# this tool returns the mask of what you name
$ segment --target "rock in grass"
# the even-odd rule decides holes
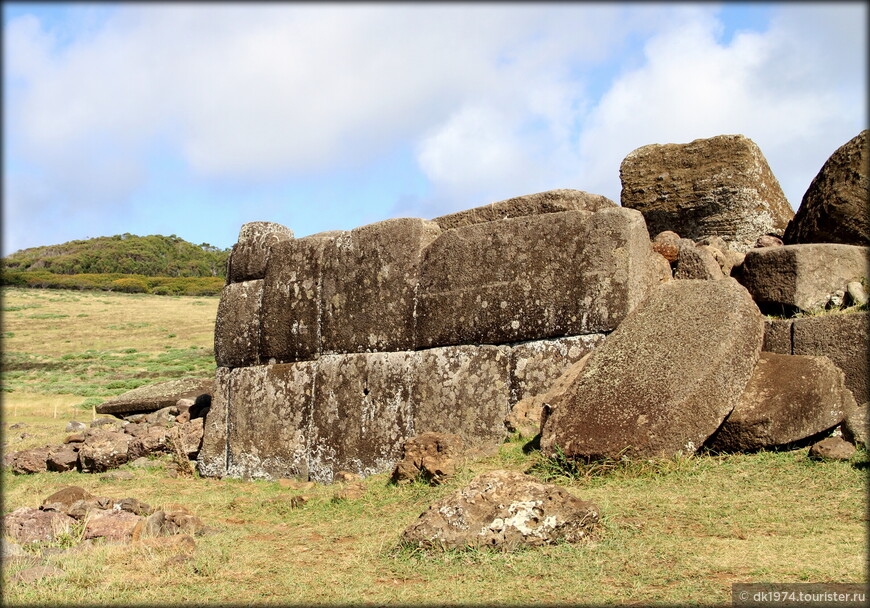
[[[48,578],[55,578],[63,576],[67,573],[63,570],[52,566],[43,565],[27,568],[18,572],[11,577],[11,581],[17,583],[30,584]]]
[[[848,461],[854,454],[857,448],[840,437],[829,437],[816,443],[809,449],[808,456],[811,460],[822,461]]]
[[[486,547],[509,549],[525,546],[535,546],[564,542],[578,542],[589,537],[599,520],[598,508],[593,504],[575,497],[566,490],[553,484],[543,483],[532,477],[519,473],[502,470],[481,474],[468,485],[431,505],[401,536],[404,542],[428,549],[456,549]]]
[[[4,516],[3,521],[3,533],[15,541],[22,544],[41,542],[53,542],[58,534],[67,530],[76,521],[67,515],[56,511],[48,511],[30,507],[21,507]]]
[[[870,430],[870,421],[868,421],[868,409],[870,409],[870,403],[863,403],[848,413],[841,427],[843,438],[847,441],[857,446],[868,447],[868,430]]]

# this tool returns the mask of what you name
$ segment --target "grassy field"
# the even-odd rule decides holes
[[[285,489],[278,482],[173,478],[160,468],[132,469],[134,479],[102,482],[97,476],[66,472],[17,477],[3,471],[3,512],[34,505],[63,485],[76,484],[98,495],[137,498],[152,505],[182,503],[217,531],[197,538],[195,550],[153,547],[142,543],[91,548],[47,557],[48,562],[65,570],[64,576],[27,585],[9,581],[21,564],[3,565],[3,605],[200,605],[204,604],[285,605],[497,605],[730,604],[732,582],[867,582],[867,454],[862,452],[853,463],[816,463],[806,459],[806,450],[632,463],[605,471],[588,468],[566,474],[516,440],[505,443],[498,455],[471,465],[443,486],[391,486],[385,474],[365,479],[366,493],[360,500],[332,501],[338,486],[319,486],[303,492]],[[3,291],[4,329],[3,420],[5,451],[62,440],[67,420],[90,418],[89,400],[119,393],[143,381],[212,373],[211,335],[218,299],[10,289]],[[477,473],[498,468],[525,471],[560,484],[579,497],[598,503],[603,519],[599,536],[592,542],[507,553],[480,551],[427,554],[398,546],[399,534],[433,501],[465,484]],[[302,492],[311,498],[302,508],[291,508],[291,499]]]

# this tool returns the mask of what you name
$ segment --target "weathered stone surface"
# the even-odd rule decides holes
[[[321,350],[322,276],[325,251],[329,250],[331,256],[336,236],[330,237],[308,237],[284,242],[275,246],[272,259],[266,271],[261,318],[261,358],[279,363],[318,358]]]
[[[600,333],[543,340],[537,340],[511,345],[511,404],[547,391],[562,374],[566,370],[595,348],[601,345],[607,334]]]
[[[794,319],[792,327],[793,344],[792,353],[798,355],[828,356],[844,373],[846,385],[852,392],[858,404],[870,401],[870,361],[867,356],[870,351],[870,312],[865,311],[847,314],[833,314],[814,317]]]
[[[231,389],[232,371],[227,368],[219,367],[216,371],[213,397],[211,406],[204,422],[204,432],[202,445],[197,458],[197,469],[202,476],[211,477],[221,477],[226,475],[228,451],[227,438],[227,421]]]
[[[719,263],[708,247],[696,245],[691,239],[680,239],[678,247],[679,253],[674,272],[674,279],[719,280],[725,276]]]
[[[414,433],[410,396],[415,354],[406,352],[339,355],[324,355],[319,359],[311,426],[309,432],[309,479],[320,482],[331,482],[336,472],[344,470],[365,476],[390,471],[400,457],[403,442]]]
[[[65,432],[71,433],[78,432],[82,431],[87,428],[87,425],[81,422],[75,421],[70,421],[65,428]]]
[[[217,313],[214,343],[215,359],[219,367],[240,367],[260,364],[260,316],[263,293],[263,280],[253,280],[226,285],[222,292]]]
[[[51,471],[62,472],[73,470],[76,468],[78,461],[78,450],[68,446],[62,446],[51,451],[46,461],[47,470]]]
[[[764,340],[762,350],[766,352],[770,352],[782,354],[792,354],[792,319],[778,319],[765,317],[764,321],[765,325]]]
[[[90,435],[82,445],[79,451],[79,460],[82,472],[88,473],[101,472],[116,468],[128,461],[128,450],[133,437],[122,432],[114,431],[102,431]]]
[[[125,510],[97,510],[91,511],[84,530],[82,540],[101,538],[109,542],[128,542],[132,539],[134,530],[142,517],[126,511]]]
[[[794,213],[758,146],[744,135],[723,135],[712,138],[696,140],[687,144],[653,144],[636,149],[625,158],[619,168],[622,185],[621,206],[641,211],[652,234],[671,229],[686,238],[697,239],[707,235],[719,235],[733,248],[744,251],[753,246],[759,236],[770,233],[782,234]]]
[[[178,426],[179,439],[181,448],[188,457],[192,459],[196,459],[202,444],[204,432],[204,418],[197,418],[183,423]]]
[[[10,580],[15,583],[25,584],[29,584],[49,578],[58,578],[63,576],[67,573],[63,570],[54,566],[46,565],[37,565],[18,571],[12,576]]]
[[[746,254],[739,281],[747,288],[762,310],[776,312],[799,310],[812,311],[825,307],[831,299],[832,294],[838,290],[844,290],[850,281],[870,278],[870,248],[848,245],[826,244],[805,244],[753,249]]]
[[[74,503],[80,500],[89,500],[93,498],[93,495],[83,488],[76,486],[66,486],[45,498],[40,508],[44,510],[53,510],[61,512],[67,512]]]
[[[853,395],[845,388],[843,374],[827,357],[797,356],[763,352],[739,402],[717,432],[708,440],[707,445],[711,450],[728,452],[749,451],[786,446],[830,430],[837,426],[855,406]]]
[[[561,399],[563,394],[570,389],[580,376],[592,352],[588,352],[572,364],[557,378],[553,382],[546,391],[535,395],[528,396],[516,402],[505,420],[505,426],[511,432],[517,432],[526,437],[534,437],[541,432],[545,418],[550,412],[551,404]]]
[[[457,549],[483,547],[494,547],[510,549],[525,545],[536,546],[561,542],[578,542],[589,537],[598,522],[599,516],[597,507],[592,503],[578,499],[559,486],[543,483],[529,476],[509,471],[493,471],[478,476],[467,486],[431,505],[402,535],[403,541],[429,549]]]
[[[510,354],[507,349],[494,346],[454,346],[422,350],[410,355],[413,368],[413,379],[410,389],[410,399],[413,404],[413,431],[419,434],[426,432],[452,433],[461,436],[467,450],[479,450],[485,453],[496,451],[506,436],[503,420],[510,406]]]
[[[138,458],[148,456],[153,454],[168,453],[172,451],[171,444],[172,430],[161,426],[145,426],[142,430],[134,435],[128,446],[128,460],[134,460]]]
[[[447,433],[425,432],[410,439],[403,445],[403,456],[393,471],[392,480],[399,484],[408,483],[416,479],[421,478],[432,485],[436,485],[453,475],[462,463],[463,455],[463,441],[459,435]]]
[[[422,219],[401,218],[384,221],[354,229],[348,234],[337,238],[323,260],[321,342],[323,353],[342,353],[410,350],[416,347],[414,337],[417,283],[422,252],[442,232],[436,223]]]
[[[3,516],[3,534],[22,544],[41,542],[52,542],[57,535],[68,530],[71,525],[75,523],[74,519],[63,513],[51,510],[42,510],[31,507],[21,507]]]
[[[755,248],[774,247],[779,246],[783,246],[784,244],[780,238],[773,235],[761,235],[757,240],[755,244]]]
[[[558,189],[538,193],[520,196],[443,216],[433,219],[443,230],[447,230],[475,224],[512,218],[566,211],[598,211],[602,209],[617,207],[616,203],[603,196],[572,189]]]
[[[861,446],[868,447],[868,434],[870,434],[870,407],[870,403],[864,402],[848,412],[841,426],[842,435],[844,439],[857,446]]]
[[[422,262],[418,306],[418,348],[473,343],[497,344],[561,336],[605,332],[614,328],[645,295],[649,288],[671,277],[665,260],[653,252],[643,219],[638,212],[614,207],[594,213],[572,211],[524,217],[467,226],[444,232],[426,251]]]
[[[865,306],[870,300],[868,297],[867,291],[861,281],[852,281],[847,284],[847,292],[851,305],[861,306]]]
[[[846,461],[850,459],[856,451],[855,446],[839,437],[828,437],[818,442],[811,446],[808,452],[808,456],[811,460],[824,461]]]
[[[9,453],[4,456],[4,465],[9,466],[13,473],[18,474],[30,474],[44,472],[47,470],[47,461],[53,451],[52,447],[46,446],[44,447],[27,450],[23,450]]]
[[[228,435],[229,457],[227,474],[236,477],[266,478],[297,477],[308,479],[308,427],[310,423],[314,389],[315,367],[311,361],[289,364],[281,364],[233,370],[231,402],[228,415]]]
[[[546,455],[553,455],[558,446],[567,457],[594,459],[627,455],[640,457],[667,456],[680,452],[694,453],[717,428],[737,403],[756,365],[763,339],[763,318],[746,291],[732,279],[716,281],[674,281],[660,286],[592,353],[577,382],[553,404],[553,412],[544,424],[540,446]]]
[[[205,378],[188,378],[166,381],[137,388],[110,399],[97,406],[96,412],[102,414],[141,413],[156,411],[166,407],[175,405],[178,400],[184,398],[195,398],[202,394],[211,394],[213,387],[213,380]]]
[[[227,283],[234,283],[253,280],[263,279],[274,247],[278,243],[290,240],[294,237],[292,230],[282,225],[270,222],[250,222],[242,225],[237,242],[233,247],[228,260]]]
[[[864,130],[857,136],[842,146],[828,159],[810,185],[795,216],[786,228],[784,240],[787,244],[812,243],[837,243],[866,246],[870,245],[870,200],[867,195],[870,190],[870,144],[868,140],[868,131]]]
[[[174,423],[179,412],[177,406],[172,405],[160,409],[154,412],[147,414],[144,421],[147,425],[153,425],[157,426],[168,427]]]

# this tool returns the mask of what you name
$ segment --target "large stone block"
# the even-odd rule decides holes
[[[322,289],[323,308],[322,317],[322,352],[327,353],[341,353],[408,350],[414,349],[415,301],[421,253],[442,232],[436,223],[422,219],[400,218],[363,226],[337,238],[324,259]]]
[[[695,452],[720,425],[737,403],[755,367],[762,345],[764,326],[760,312],[744,288],[731,278],[717,281],[691,280],[674,281],[660,286],[650,294],[590,356],[575,384],[551,405],[554,410],[543,426],[541,446],[545,454],[554,455],[558,447],[569,458],[596,459],[627,455],[637,457],[671,456],[679,452]]]
[[[308,480],[308,429],[311,419],[316,362],[300,362],[237,369],[233,373],[232,396],[227,418],[228,457],[227,474],[232,477],[243,477],[271,479],[296,477]]]
[[[250,222],[242,225],[237,242],[233,247],[228,259],[227,282],[232,283],[253,280],[263,279],[265,274],[272,247],[279,242],[293,239],[293,231],[280,224],[269,222]]]
[[[321,349],[322,282],[323,258],[334,245],[335,238],[345,233],[339,233],[327,236],[313,236],[281,242],[274,246],[265,277],[260,329],[261,335],[261,359],[265,361],[286,362],[314,359],[318,357]]]
[[[572,365],[603,343],[607,334],[590,334],[554,339],[532,341],[511,345],[511,404],[517,403],[522,400],[548,391],[556,380]]]
[[[810,311],[824,308],[836,291],[845,291],[849,281],[870,278],[870,248],[849,245],[827,244],[805,244],[753,249],[746,254],[740,275],[740,282],[747,288],[763,311],[777,313],[797,310]]]
[[[480,223],[518,217],[566,211],[598,211],[605,208],[615,208],[617,204],[604,196],[573,189],[559,189],[515,197],[505,200],[439,217],[433,219],[443,230],[447,230]]]
[[[222,292],[218,308],[215,328],[214,347],[216,363],[220,367],[240,367],[260,364],[260,315],[263,292],[263,279],[225,285]]]
[[[493,452],[502,444],[507,433],[503,422],[510,405],[510,352],[506,347],[486,346],[453,346],[419,351],[416,354],[414,379],[411,388],[411,399],[413,406],[413,433],[435,432],[455,434],[462,437],[466,450]]]
[[[715,451],[752,451],[768,448],[782,447],[809,439],[834,428],[856,407],[853,396],[845,387],[843,373],[826,357],[803,356],[762,353],[739,402],[720,428],[707,442],[707,447]]]
[[[631,210],[615,208],[594,212],[572,211],[516,218],[461,227],[445,232],[425,251],[421,267],[417,322],[417,346],[428,347],[474,343],[498,344],[571,335],[606,332],[615,328],[652,286],[671,276],[666,261],[653,252],[642,216]]]
[[[826,162],[809,187],[796,214],[785,231],[784,240],[787,244],[810,243],[837,243],[870,246],[870,166],[870,143],[868,139],[868,130],[864,130],[857,136],[839,148]]]
[[[669,229],[694,241],[708,235],[720,236],[733,248],[744,251],[752,247],[759,237],[768,233],[782,234],[794,213],[758,146],[744,135],[722,135],[713,138],[696,140],[687,144],[653,144],[636,149],[625,158],[620,167],[622,186],[621,200],[622,206],[642,211],[652,235]]]
[[[410,394],[416,356],[414,352],[393,352],[389,353],[366,353],[339,355],[324,355],[317,362],[317,377],[315,382],[312,421],[309,433],[309,474],[311,479],[320,482],[331,482],[337,472],[344,470],[366,476],[391,470],[399,459],[404,442],[413,435],[413,414]]]
[[[779,319],[765,318],[765,327],[764,340],[762,348],[763,351],[781,354],[792,354],[792,319]]]
[[[227,420],[230,404],[231,392],[232,370],[224,367],[218,367],[216,371],[211,405],[205,419],[202,445],[197,458],[197,469],[203,477],[224,477],[227,472],[227,457],[228,453],[227,436]]]
[[[121,394],[106,401],[96,407],[96,412],[102,414],[121,414],[153,412],[165,407],[174,406],[178,400],[186,398],[194,399],[203,394],[211,394],[213,389],[213,380],[201,378],[185,378],[146,385]]]

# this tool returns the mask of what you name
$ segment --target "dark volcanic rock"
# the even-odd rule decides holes
[[[96,412],[102,414],[116,414],[138,412],[149,412],[156,411],[169,406],[174,406],[179,399],[188,398],[195,398],[202,394],[210,394],[213,389],[213,380],[204,378],[185,378],[177,380],[172,380],[139,387],[108,400],[96,407]]]

